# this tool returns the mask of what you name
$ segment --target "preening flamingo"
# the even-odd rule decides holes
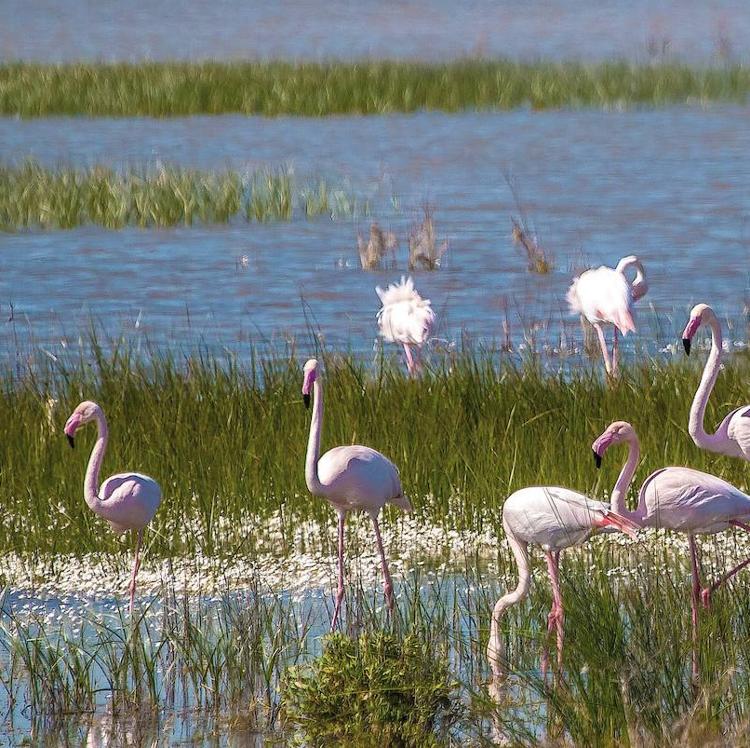
[[[518,566],[519,580],[516,588],[499,599],[494,607],[487,653],[496,683],[504,678],[502,645],[499,628],[501,618],[507,608],[519,602],[528,594],[530,583],[530,571],[527,547],[529,543],[541,546],[545,554],[552,588],[553,602],[548,618],[548,637],[556,628],[557,636],[557,662],[559,670],[562,664],[564,611],[559,583],[559,557],[562,550],[582,543],[599,531],[611,529],[624,532],[634,537],[637,526],[610,509],[606,503],[592,500],[582,494],[561,487],[528,487],[515,492],[504,502],[502,513],[503,528]],[[542,672],[545,677],[549,661],[546,643],[542,658]]]
[[[383,572],[384,591],[389,610],[394,610],[393,587],[378,522],[379,510],[387,503],[392,503],[404,510],[411,511],[410,501],[403,493],[397,467],[382,454],[368,447],[357,445],[334,447],[319,457],[323,414],[323,389],[316,359],[310,359],[305,363],[302,390],[305,407],[309,406],[311,390],[313,394],[313,410],[306,456],[305,473],[307,487],[313,495],[326,498],[338,514],[338,588],[331,630],[335,628],[344,594],[344,528],[347,511],[363,510],[368,512],[372,520]]]
[[[98,437],[90,457],[84,480],[84,499],[91,510],[109,522],[111,528],[117,535],[132,529],[136,534],[135,557],[129,589],[130,597],[129,611],[132,617],[136,584],[136,579],[140,564],[140,551],[144,529],[156,513],[161,501],[161,490],[155,480],[143,474],[129,472],[110,476],[98,487],[99,475],[108,440],[108,428],[103,409],[94,402],[84,401],[77,406],[65,424],[64,430],[71,447],[75,446],[75,433],[79,427],[91,421],[97,423]]]
[[[750,558],[737,565],[707,587],[701,586],[695,538],[697,534],[714,534],[733,526],[750,532],[750,497],[729,483],[715,476],[685,467],[667,467],[656,471],[647,477],[640,490],[637,508],[632,512],[627,510],[625,498],[640,458],[640,447],[636,432],[628,422],[618,421],[611,424],[592,444],[597,467],[601,465],[601,459],[609,447],[622,443],[628,443],[628,456],[611,495],[611,509],[639,526],[670,529],[687,534],[691,557],[692,579],[691,615],[694,641],[696,641],[699,600],[708,609],[711,596],[717,588],[750,563]],[[697,678],[697,662],[694,650],[693,675]]]
[[[378,286],[375,290],[383,305],[376,315],[380,334],[387,342],[393,342],[403,345],[409,374],[415,374],[420,368],[419,354],[412,356],[411,347],[415,346],[419,352],[430,335],[436,318],[429,299],[423,299],[415,289],[412,277],[406,278],[402,276],[400,284],[391,284],[384,290]]]
[[[711,327],[712,341],[710,353],[690,410],[688,431],[696,445],[707,450],[743,459],[750,460],[750,405],[744,405],[734,410],[727,415],[713,434],[705,433],[704,422],[706,406],[720,369],[722,349],[722,335],[719,321],[711,307],[705,304],[697,304],[691,311],[689,320],[683,332],[683,343],[685,351],[689,356],[691,349],[691,340],[703,323],[707,324]]]
[[[645,295],[648,289],[643,266],[638,257],[631,255],[620,260],[614,269],[604,266],[586,271],[574,279],[567,293],[566,299],[572,311],[584,316],[596,330],[607,374],[616,375],[618,367],[618,331],[625,335],[635,329],[633,304]],[[607,347],[602,324],[613,324],[613,343],[611,360]],[[627,279],[626,272],[631,268],[635,269],[636,275],[632,282]]]

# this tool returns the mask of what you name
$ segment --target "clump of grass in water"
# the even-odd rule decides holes
[[[511,216],[512,231],[511,236],[514,243],[520,244],[526,254],[528,271],[540,274],[546,274],[552,271],[554,267],[553,258],[540,245],[536,231],[529,228],[529,221],[520,197],[518,188],[515,178],[509,173],[505,173],[504,178],[510,190],[520,217]]]
[[[86,170],[67,167],[48,169],[33,161],[28,161],[21,166],[0,166],[0,230],[11,231],[25,228],[68,229],[82,225],[93,224],[115,229],[130,225],[146,228],[182,225],[227,223],[238,218],[259,222],[292,220],[296,208],[309,217],[329,212],[329,189],[324,181],[300,191],[295,186],[293,176],[289,169],[261,170],[246,176],[234,171],[210,172],[160,165],[150,168],[131,169],[121,173],[98,165]],[[356,199],[342,200],[340,190],[335,190],[336,215],[346,215],[347,209],[358,210]]]
[[[439,268],[443,257],[448,249],[448,242],[444,241],[438,244],[434,223],[432,206],[426,203],[422,206],[423,218],[421,222],[412,227],[408,239],[409,255],[408,265],[410,270],[422,269],[427,270],[435,270]]]
[[[750,92],[750,69],[735,63],[712,68],[695,67],[667,61],[652,64],[551,62],[520,63],[512,60],[464,59],[442,63],[402,61],[308,62],[205,62],[77,63],[58,65],[27,63],[0,64],[0,114],[27,117],[61,115],[114,116],[179,116],[230,113],[315,116],[339,114],[375,114],[429,110],[494,110],[530,106],[534,108],[656,106],[714,101],[746,103]]]
[[[402,638],[382,631],[363,635],[356,639],[337,633],[326,638],[322,655],[311,662],[291,668],[285,674],[281,687],[282,707],[287,719],[301,726],[306,738],[314,744],[351,742],[364,746],[401,745],[438,745],[460,714],[454,695],[458,686],[449,673],[446,653],[433,650],[429,643],[412,633]]]
[[[362,269],[367,270],[380,270],[387,257],[391,256],[391,268],[395,267],[396,262],[395,253],[398,246],[398,241],[395,234],[391,231],[385,232],[379,227],[377,223],[373,222],[370,227],[369,239],[366,243],[359,232],[356,241]]]

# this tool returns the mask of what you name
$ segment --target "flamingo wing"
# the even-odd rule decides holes
[[[647,478],[641,489],[647,509],[644,524],[648,526],[670,529],[686,532],[709,533],[724,530],[732,520],[750,517],[750,497],[731,484],[716,476],[684,467],[670,467],[657,471]]]
[[[403,344],[423,345],[431,333],[436,318],[429,299],[423,299],[415,289],[412,278],[402,278],[400,283],[389,285],[386,291],[376,286],[376,291],[382,302],[382,306],[377,315],[380,335],[387,341]]]
[[[736,444],[740,454],[745,460],[750,460],[750,406],[742,406],[729,415],[727,431],[727,436]]]
[[[109,522],[115,532],[124,532],[131,529],[139,529],[146,526],[154,516],[159,506],[161,499],[161,491],[159,485],[151,477],[136,473],[115,474],[107,479],[100,485],[99,496],[102,501],[107,503]]]
[[[616,325],[623,334],[636,330],[633,317],[632,296],[630,285],[622,273],[605,266],[586,271],[576,278],[568,291],[567,300],[572,311],[582,314],[592,323],[610,323]]]

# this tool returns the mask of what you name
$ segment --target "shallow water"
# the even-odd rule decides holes
[[[104,60],[235,58],[358,58],[362,56],[435,59],[471,54],[531,58],[609,59],[615,57],[646,59],[663,54],[698,62],[746,58],[750,43],[750,13],[744,0],[666,0],[662,2],[609,0],[584,0],[574,3],[552,0],[520,4],[515,0],[474,0],[456,5],[448,0],[391,0],[387,2],[332,0],[293,0],[282,5],[227,0],[211,3],[169,1],[156,4],[138,0],[123,5],[112,0],[98,3],[70,0],[62,6],[49,0],[31,3],[20,0],[6,0],[0,32],[0,58],[52,61],[83,59]]]
[[[0,235],[0,304],[14,315],[0,342],[1,357],[10,361],[33,346],[61,356],[87,334],[92,319],[109,334],[178,351],[201,343],[219,354],[225,347],[245,357],[253,347],[284,346],[292,337],[309,349],[311,327],[332,347],[370,354],[375,342],[376,284],[386,284],[406,272],[406,235],[426,199],[433,205],[438,234],[451,244],[440,271],[416,273],[417,288],[432,300],[440,319],[437,337],[450,346],[468,338],[476,344],[498,344],[506,306],[515,350],[530,346],[551,354],[580,349],[581,331],[563,302],[573,272],[636,252],[646,264],[651,290],[640,306],[641,331],[632,341],[654,353],[675,342],[691,304],[707,300],[731,321],[730,346],[746,340],[743,313],[748,284],[750,137],[749,108],[716,107],[621,112],[582,111],[396,115],[384,117],[287,118],[203,117],[170,120],[0,119],[0,141],[16,161],[31,156],[48,165],[175,163],[208,169],[290,164],[300,179],[320,175],[369,201],[372,218],[306,220],[301,215],[290,223],[112,231],[95,228]],[[543,245],[555,258],[555,271],[544,277],[527,272],[524,258],[510,240],[510,215],[518,211],[503,174],[513,173],[523,206]],[[357,230],[366,234],[373,218],[399,233],[398,268],[371,274],[360,269],[356,246]]]

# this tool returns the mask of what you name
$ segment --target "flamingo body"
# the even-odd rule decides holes
[[[145,527],[153,518],[161,502],[161,490],[156,481],[148,476],[137,473],[123,473],[110,476],[101,484],[98,494],[100,499],[107,504],[110,511],[108,521],[113,531],[120,534],[130,530],[139,530]]]
[[[704,427],[705,413],[707,403],[721,368],[722,342],[721,326],[712,308],[705,304],[698,304],[691,311],[690,318],[683,333],[683,343],[686,353],[690,354],[692,338],[703,324],[707,324],[711,329],[712,340],[711,348],[700,383],[696,391],[690,410],[688,428],[691,437],[697,446],[710,451],[750,461],[750,405],[739,406],[727,415],[713,434],[706,432]]]
[[[585,317],[594,327],[597,333],[607,373],[616,373],[618,364],[617,331],[625,335],[636,330],[633,303],[645,295],[648,288],[643,267],[637,256],[628,256],[620,260],[616,268],[604,266],[588,270],[575,278],[567,293],[566,299],[571,310]],[[614,328],[614,339],[611,361],[601,326],[603,324],[612,324]],[[626,276],[626,271],[635,267],[636,277],[631,283]]]
[[[391,284],[384,290],[378,286],[375,290],[383,305],[376,315],[380,335],[388,342],[396,343],[404,346],[409,374],[413,373],[419,368],[418,359],[416,363],[412,359],[410,347],[415,345],[419,350],[426,343],[432,331],[435,321],[435,315],[429,299],[423,299],[416,290],[411,277],[407,278],[402,276],[400,283]]]
[[[556,552],[581,544],[598,531],[607,527],[622,528],[606,503],[592,500],[580,493],[562,487],[528,487],[515,492],[506,501],[503,507],[504,524],[511,529],[516,538],[524,542],[539,545],[543,550]]]
[[[406,510],[411,510],[411,505],[403,493],[397,467],[381,453],[369,447],[358,445],[336,447],[323,454],[318,461],[318,479],[324,490],[323,496],[337,509],[345,511],[359,510],[378,511],[389,501]]]

